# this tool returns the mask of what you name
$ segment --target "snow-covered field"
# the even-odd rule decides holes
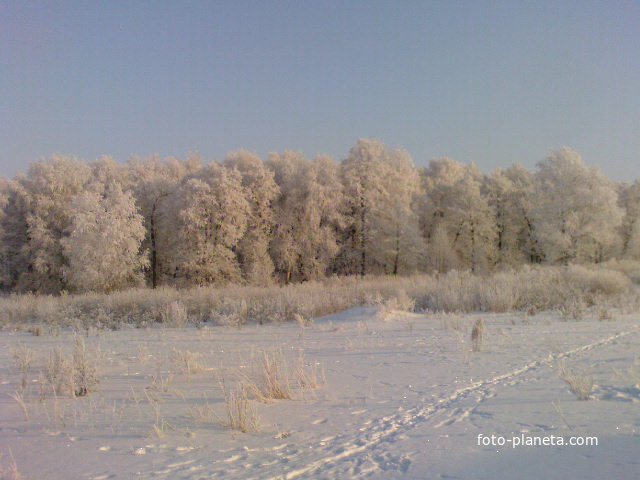
[[[613,320],[564,321],[554,314],[426,315],[401,312],[380,315],[374,307],[360,307],[317,320],[303,331],[299,325],[251,325],[238,329],[228,327],[131,329],[105,332],[90,331],[85,339],[88,351],[98,351],[100,382],[93,393],[78,398],[56,397],[47,391],[39,374],[56,345],[70,350],[74,344],[72,332],[36,335],[23,331],[0,331],[0,450],[5,471],[14,464],[24,479],[97,479],[324,478],[490,479],[503,478],[637,478],[640,467],[640,329],[637,315],[619,315]],[[314,364],[326,382],[317,389],[294,389],[295,399],[256,404],[260,420],[258,433],[238,433],[222,426],[226,413],[220,379],[231,389],[240,372],[250,372],[261,352],[282,350],[292,366],[302,353],[308,369]],[[579,401],[558,376],[558,361],[579,375],[594,377],[592,400]],[[32,350],[35,356],[27,376],[26,389],[21,389],[22,376],[14,357],[19,348]],[[469,333],[477,318],[485,318],[486,325],[482,351],[473,353]],[[558,437],[597,437],[598,446],[558,446]],[[545,437],[556,445],[513,447],[512,437],[528,440]],[[188,351],[195,363],[189,375],[175,357]],[[478,445],[479,437],[504,436],[505,445]]]

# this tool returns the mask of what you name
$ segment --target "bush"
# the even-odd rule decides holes
[[[159,322],[171,327],[182,328],[186,323],[188,319],[187,310],[183,303],[179,300],[174,300],[169,303],[160,306],[157,317]]]
[[[359,305],[373,302],[387,309],[435,311],[459,313],[557,310],[566,306],[569,298],[591,307],[604,298],[615,300],[629,294],[632,284],[619,265],[617,270],[602,266],[549,266],[525,266],[517,270],[480,275],[465,271],[452,271],[438,276],[420,275],[408,277],[335,277],[324,280],[280,287],[274,286],[261,288],[245,286],[203,287],[181,290],[173,288],[135,289],[112,293],[53,296],[11,295],[0,299],[0,322],[5,325],[40,323],[78,328],[118,328],[124,325],[143,326],[155,321],[181,328],[191,318],[198,324],[209,322],[239,326],[248,323],[274,323],[294,321],[300,316],[309,319],[331,314]]]

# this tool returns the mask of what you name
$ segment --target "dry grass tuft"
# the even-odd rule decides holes
[[[302,351],[296,361],[290,363],[294,366],[292,368],[288,362],[282,350],[259,352],[253,363],[251,370],[249,374],[240,373],[242,386],[252,398],[262,403],[268,403],[274,400],[288,400],[294,398],[294,389],[301,393],[318,388],[326,383],[325,373],[317,362],[306,362]]]
[[[583,319],[587,309],[587,305],[584,299],[577,293],[568,296],[564,302],[560,306],[559,310],[561,315],[564,320],[571,319],[578,321]]]
[[[21,387],[23,390],[27,387],[29,372],[32,366],[33,361],[35,357],[35,351],[29,348],[24,345],[19,345],[13,352],[13,358],[16,364],[20,371],[21,375]]]
[[[8,395],[19,405],[24,416],[26,421],[29,421],[30,417],[29,415],[28,408],[25,401],[23,392],[16,391],[13,393]]]
[[[303,329],[309,327],[313,325],[313,319],[311,318],[307,318],[302,315],[298,313],[293,314],[294,319],[300,328]]]
[[[0,477],[4,480],[23,480],[24,477],[22,475],[19,471],[14,457],[10,448],[9,451],[10,460],[8,465],[5,469],[0,463]]]
[[[153,414],[154,422],[152,426],[152,434],[157,438],[164,438],[168,429],[173,429],[163,418],[161,414],[159,402],[157,398],[152,394],[151,395],[149,391],[145,390],[145,396]]]
[[[45,375],[46,379],[51,386],[55,395],[80,396],[85,396],[92,391],[99,382],[97,371],[98,354],[95,350],[89,352],[81,336],[75,336],[74,350],[71,355],[65,355],[61,348],[57,347],[51,351],[45,371]]]
[[[280,349],[273,352],[264,351],[260,354],[252,376],[250,377],[245,375],[243,379],[246,390],[250,393],[252,397],[261,402],[267,403],[272,400],[287,399],[293,399],[291,387],[291,375],[284,354]]]
[[[221,387],[224,395],[227,417],[227,421],[223,422],[223,426],[245,433],[259,432],[259,418],[256,410],[249,399],[249,395],[247,387],[243,382],[239,383],[236,389],[228,391],[223,381]]]
[[[296,312],[293,316],[300,329],[299,338],[300,340],[304,340],[305,336],[305,330],[313,324],[313,319],[306,318],[300,314]]]
[[[201,362],[201,354],[192,352],[188,350],[179,350],[174,347],[170,355],[171,360],[178,368],[184,374],[189,378],[193,374],[201,373],[205,368]]]
[[[97,374],[97,355],[93,352],[87,350],[84,340],[80,336],[76,336],[75,342],[75,346],[72,357],[73,361],[73,367],[75,383],[75,396],[84,396],[88,394],[99,381]]]
[[[589,400],[593,389],[593,378],[588,376],[578,375],[566,366],[564,359],[558,360],[559,378],[567,384],[571,392],[575,395],[578,400]]]
[[[441,323],[443,330],[448,331],[462,332],[462,324],[461,319],[458,315],[451,316],[447,315],[442,318]]]
[[[59,346],[53,349],[50,353],[46,367],[45,372],[46,379],[51,386],[55,395],[68,395],[73,396],[75,392],[75,383],[73,371],[73,366],[71,361],[63,352]]]
[[[35,325],[30,327],[26,330],[30,333],[35,336],[41,336],[43,332],[43,329],[41,325]]]
[[[194,422],[199,423],[214,423],[220,419],[215,413],[214,408],[208,402],[203,405],[198,405],[191,407],[188,411],[188,415]]]
[[[316,362],[312,362],[307,366],[305,361],[304,354],[301,353],[297,361],[296,367],[294,372],[294,376],[299,387],[302,391],[309,390],[313,390],[318,388],[322,385],[326,384],[326,379],[324,369],[319,369],[319,364]]]
[[[166,393],[169,391],[170,385],[173,379],[173,375],[169,374],[163,376],[161,372],[158,371],[150,376],[150,384],[145,388],[158,392]]]
[[[474,352],[478,352],[482,350],[483,345],[485,324],[483,319],[478,319],[475,323],[472,330],[471,334],[472,348]]]

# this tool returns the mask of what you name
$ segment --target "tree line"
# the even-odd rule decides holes
[[[640,183],[614,183],[596,168],[585,166],[579,154],[566,147],[551,153],[532,172],[518,164],[483,175],[476,166],[445,158],[432,159],[427,167],[417,167],[406,150],[389,148],[376,139],[360,139],[341,163],[321,155],[309,160],[300,152],[272,153],[264,160],[243,149],[229,154],[222,162],[205,163],[195,154],[186,159],[135,156],[123,165],[106,156],[89,164],[64,155],[34,162],[26,174],[10,179],[0,177],[0,288],[6,291],[48,293],[116,290],[133,286],[185,286],[233,283],[260,285],[317,280],[328,275],[404,274],[462,269],[483,272],[534,263],[597,263],[613,258],[640,259]]]

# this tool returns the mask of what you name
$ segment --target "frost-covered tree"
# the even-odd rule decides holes
[[[618,199],[615,187],[598,169],[585,166],[580,156],[569,148],[565,147],[552,153],[543,161],[538,163],[538,169],[536,173],[536,187],[533,198],[533,209],[532,214],[538,239],[547,261],[551,263],[588,262],[599,262],[609,257],[614,253],[618,238],[617,233],[622,221],[622,211],[617,203]]]
[[[11,180],[0,178],[0,289],[54,294],[67,289],[108,291],[138,283],[142,267],[151,288],[166,282],[184,285],[235,282],[265,285],[276,276],[285,282],[318,279],[329,273],[348,274],[406,274],[418,269],[441,272],[453,269],[483,270],[514,267],[526,262],[541,263],[599,262],[617,255],[640,260],[640,183],[615,185],[596,169],[585,166],[577,154],[565,147],[538,164],[535,175],[517,164],[484,177],[476,167],[445,158],[434,159],[419,172],[405,150],[388,148],[378,140],[360,139],[340,165],[323,155],[311,160],[293,151],[270,155],[266,162],[243,149],[229,154],[222,163],[205,165],[197,154],[186,159],[133,158],[123,165],[106,156],[87,164],[63,155],[35,162],[26,173]]]
[[[433,159],[427,168],[422,172],[423,186],[425,194],[422,204],[421,227],[430,248],[434,248],[432,237],[438,228],[444,230],[451,243],[451,247],[457,256],[457,262],[461,268],[468,268],[474,271],[483,270],[491,266],[495,259],[495,246],[496,228],[493,209],[481,192],[482,177],[475,166],[466,166],[449,158]],[[427,251],[427,255],[434,255],[442,256],[442,243],[445,237],[441,232],[437,244],[438,253]]]
[[[436,227],[427,244],[427,254],[424,263],[428,271],[443,273],[455,269],[459,268],[459,261],[456,253],[452,247],[453,243],[450,237],[444,222],[440,222]]]
[[[341,185],[338,178],[338,165],[327,156],[319,156],[313,160],[306,159],[301,153],[288,151],[278,154],[270,154],[267,164],[273,171],[280,193],[274,205],[275,227],[271,250],[276,268],[287,284],[292,280],[305,280],[316,279],[324,276],[339,249],[337,234],[344,222],[342,195]]]
[[[140,245],[145,236],[144,219],[137,211],[133,197],[129,192],[123,192],[121,186],[116,183],[105,185],[99,184],[76,196],[72,201],[69,212],[71,220],[68,235],[60,241],[69,264],[64,269],[66,283],[74,292],[97,291],[107,292],[127,287],[140,285],[143,278],[143,267],[147,264],[146,256],[140,252]]]
[[[403,273],[415,267],[415,256],[421,247],[421,240],[418,234],[418,220],[413,208],[415,197],[419,187],[419,180],[411,159],[404,150],[389,150],[380,140],[360,139],[341,165],[341,176],[344,187],[349,221],[344,232],[342,253],[339,258],[339,269],[344,273],[356,273],[362,275],[369,273],[397,273],[402,269]]]
[[[7,205],[10,192],[11,186],[12,181],[4,177],[0,177],[0,221],[4,214],[4,210]]]
[[[534,174],[526,169],[521,165],[517,163],[504,170],[503,174],[511,183],[512,188],[508,191],[507,200],[509,225],[507,228],[507,233],[516,234],[519,249],[524,255],[524,259],[530,263],[540,263],[544,257],[536,235],[534,223],[532,217],[532,200],[536,185]]]
[[[239,243],[245,233],[251,212],[251,207],[245,196],[241,175],[237,170],[222,167],[215,162],[184,178],[179,187],[171,195],[167,203],[169,211],[168,217],[175,219],[167,260],[175,281],[181,284],[195,284],[200,285],[240,281],[242,277],[236,253]]]
[[[417,213],[417,202],[420,191],[420,180],[419,175],[411,158],[405,150],[396,150],[391,152],[386,163],[383,167],[383,174],[381,178],[381,194],[374,208],[375,214],[372,218],[371,227],[371,233],[376,240],[372,246],[372,259],[383,267],[384,273],[396,275],[400,273],[405,274],[415,270],[418,263],[418,258],[424,248],[424,243],[420,234],[419,223]]]
[[[0,290],[6,290],[11,288],[11,276],[9,264],[11,255],[9,251],[8,241],[9,239],[5,233],[5,229],[9,226],[7,220],[8,208],[12,191],[12,181],[4,177],[0,177]]]
[[[436,229],[443,221],[449,204],[453,186],[465,176],[469,174],[467,166],[450,158],[444,157],[431,159],[428,167],[421,169],[420,174],[423,194],[420,199],[419,214],[419,223],[422,234],[428,243],[434,234]]]
[[[640,181],[636,180],[630,185],[625,183],[619,186],[618,190],[619,194],[619,204],[623,211],[623,218],[620,230],[621,234],[621,253],[623,257],[637,260],[640,259]]]
[[[225,168],[239,172],[245,196],[250,206],[250,215],[247,221],[247,228],[238,245],[237,253],[244,277],[249,283],[263,285],[271,283],[275,267],[269,254],[269,245],[272,238],[274,224],[272,206],[279,192],[278,187],[274,180],[274,175],[257,156],[244,150],[239,150],[227,155],[224,162]]]
[[[0,270],[2,289],[13,289],[17,290],[18,282],[22,276],[29,268],[29,257],[28,253],[29,235],[28,217],[30,206],[30,197],[24,185],[24,178],[20,176],[13,181],[4,185],[3,213],[0,217],[0,233],[2,270]]]
[[[448,220],[452,235],[452,246],[458,255],[462,266],[474,271],[483,271],[492,266],[495,260],[495,248],[496,226],[494,222],[494,214],[486,198],[482,196],[480,189],[481,185],[480,181],[471,175],[467,175],[454,185],[453,192],[448,210]]]
[[[51,161],[40,160],[32,164],[26,176],[18,180],[21,185],[22,197],[18,202],[22,206],[26,205],[27,211],[25,216],[27,236],[26,243],[19,248],[25,263],[20,269],[16,286],[18,290],[46,293],[56,293],[66,287],[63,272],[65,257],[60,241],[68,232],[71,222],[71,201],[77,195],[83,192],[91,176],[91,167],[73,158],[54,155]],[[17,230],[23,228],[16,225]]]
[[[114,185],[119,185],[124,188],[127,183],[128,171],[127,166],[115,161],[111,156],[102,156],[101,158],[88,164],[91,171],[91,182],[85,187],[104,194],[106,189]]]
[[[187,172],[187,166],[177,159],[169,158],[165,163],[157,156],[146,157],[146,158],[134,157],[128,161],[128,184],[133,194],[138,208],[144,219],[146,233],[142,248],[149,253],[149,266],[147,270],[147,280],[152,288],[156,288],[161,280],[161,274],[166,267],[168,230],[175,228],[169,218],[163,218],[162,216],[166,209],[166,203],[167,199]]]
[[[505,267],[514,266],[527,262],[537,263],[540,259],[540,254],[532,224],[530,212],[531,206],[531,197],[534,186],[534,175],[519,164],[515,164],[505,170],[497,170],[491,175],[484,178],[483,193],[495,214],[496,232],[496,261],[499,266]]]

